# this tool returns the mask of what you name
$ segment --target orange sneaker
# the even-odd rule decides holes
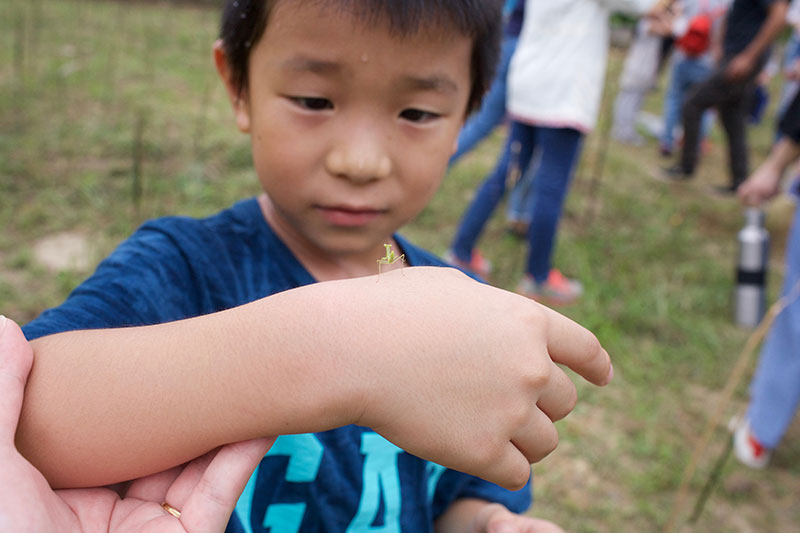
[[[443,256],[444,261],[464,270],[466,270],[475,274],[482,278],[487,279],[492,270],[492,263],[487,259],[477,250],[473,250],[471,257],[469,262],[462,261],[456,256],[452,250],[448,250]]]
[[[557,269],[551,269],[548,276],[547,280],[541,283],[537,283],[531,275],[525,275],[520,282],[516,290],[517,293],[548,305],[568,305],[574,303],[582,296],[583,290],[582,284],[579,281],[570,279],[565,276]]]

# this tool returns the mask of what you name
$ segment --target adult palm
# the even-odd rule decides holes
[[[274,439],[260,439],[226,445],[184,465],[130,482],[122,496],[110,488],[99,488],[52,490],[43,476],[15,448],[14,437],[22,404],[24,388],[33,360],[33,353],[17,325],[13,321],[0,317],[0,531],[49,532],[73,531],[144,532],[207,532],[223,530],[239,496],[252,472]],[[166,501],[181,512],[179,519],[167,513],[161,504]]]

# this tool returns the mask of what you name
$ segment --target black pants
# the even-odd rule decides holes
[[[748,177],[747,119],[756,85],[755,80],[765,64],[766,58],[761,59],[754,70],[747,78],[735,82],[726,79],[724,73],[730,58],[726,58],[707,80],[699,84],[691,90],[684,104],[682,113],[684,134],[680,165],[685,173],[690,174],[695,170],[698,161],[700,134],[703,113],[711,107],[715,107],[726,134],[728,142],[731,183],[735,188]]]

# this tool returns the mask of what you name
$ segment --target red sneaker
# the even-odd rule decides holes
[[[583,290],[582,284],[579,281],[570,279],[565,276],[557,269],[551,269],[548,276],[547,280],[541,283],[537,283],[532,276],[528,275],[524,276],[517,287],[516,292],[520,294],[545,304],[552,305],[568,305],[575,302],[582,296]]]
[[[471,257],[469,262],[462,261],[454,254],[452,250],[448,250],[443,257],[444,261],[460,268],[471,272],[485,279],[488,277],[492,270],[492,263],[487,259],[477,250],[473,250]]]
[[[755,437],[752,433],[748,421],[744,417],[734,422],[735,427],[733,436],[734,444],[734,452],[737,459],[746,466],[756,469],[764,469],[767,465],[771,457],[771,450],[763,446]]]

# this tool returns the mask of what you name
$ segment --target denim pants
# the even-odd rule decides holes
[[[771,449],[777,446],[791,423],[800,401],[800,299],[797,299],[797,285],[800,280],[800,209],[795,209],[794,221],[787,240],[786,263],[786,273],[781,296],[789,294],[791,303],[778,315],[769,332],[762,349],[757,369],[750,386],[751,397],[747,415],[753,434],[762,445]]]
[[[532,171],[530,192],[527,196],[527,211],[532,215],[527,237],[529,251],[526,270],[538,283],[546,280],[549,273],[557,228],[584,134],[572,128],[551,128],[528,125],[517,121],[512,121],[507,142],[497,165],[478,190],[471,204],[463,216],[452,246],[453,253],[462,261],[469,261],[474,247],[487,222],[504,195],[508,175],[524,175],[528,170]],[[535,149],[540,154],[537,167],[529,169],[530,162]]]
[[[664,129],[660,140],[661,146],[671,150],[674,148],[674,132],[681,119],[681,112],[689,90],[699,83],[704,81],[712,74],[712,68],[707,62],[700,58],[694,58],[688,57],[680,51],[676,51],[673,60],[670,76],[670,84],[664,98],[663,114],[664,118]],[[706,111],[702,126],[702,137],[706,135],[710,125],[711,115]]]
[[[457,149],[450,161],[451,165],[492,132],[495,127],[505,118],[506,110],[507,75],[511,59],[518,40],[517,36],[506,36],[502,44],[501,53],[493,82],[488,91],[483,97],[480,109],[470,116],[459,134]]]

